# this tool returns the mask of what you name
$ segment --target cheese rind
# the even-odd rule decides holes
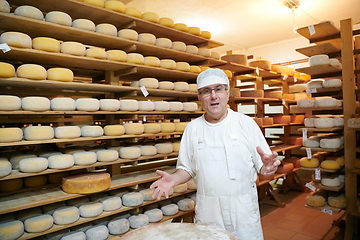
[[[7,78],[14,77],[15,75],[15,69],[13,65],[8,63],[2,62],[0,62],[0,77]]]
[[[100,103],[98,99],[94,98],[78,98],[80,99],[76,99],[76,109],[79,111],[98,111],[100,107]]]
[[[95,217],[99,215],[103,212],[103,207],[101,203],[99,202],[86,202],[88,203],[84,203],[79,206],[79,210],[80,214],[81,217],[88,218]]]
[[[124,194],[122,197],[122,204],[125,206],[137,206],[142,204],[144,200],[143,195],[139,192],[131,192]]]
[[[137,64],[142,64],[140,65],[144,64],[144,58],[142,54],[138,53],[129,53],[128,52],[126,61],[130,63]]]
[[[50,100],[50,106],[51,110],[56,111],[74,111],[76,108],[76,103],[74,99],[67,97],[57,97]]]
[[[319,165],[319,160],[317,158],[313,158],[309,159],[306,157],[304,157],[300,159],[300,164],[302,167],[309,168],[317,168]]]
[[[138,35],[137,31],[136,31],[132,29],[122,29],[118,31],[118,37],[120,37],[131,40],[136,41],[137,41],[138,37]]]
[[[147,215],[143,214],[138,214],[140,215],[133,215],[128,219],[130,223],[130,227],[134,229],[139,228],[143,226],[145,226],[149,224],[149,217]]]
[[[37,37],[32,39],[32,48],[35,49],[50,52],[55,52],[59,53],[61,44],[60,41],[57,40],[52,38],[46,37]]]
[[[156,41],[156,39],[155,35],[148,33],[140,33],[138,36],[138,37],[137,41],[146,43],[150,44],[155,45]]]
[[[161,132],[163,133],[167,133],[174,132],[175,130],[175,124],[170,122],[165,122],[159,123],[161,126]]]
[[[97,157],[97,161],[101,162],[105,162],[114,161],[118,159],[119,158],[119,154],[116,150],[106,149],[108,150],[103,149],[105,150],[100,150],[96,152]]]
[[[107,53],[107,59],[110,60],[124,62],[126,61],[127,56],[126,52],[125,52],[121,50],[109,50],[105,53]]]
[[[46,80],[47,78],[47,72],[45,68],[37,64],[23,64],[19,66],[16,71],[17,77],[21,78],[25,78],[33,80]]]
[[[109,196],[102,198],[98,201],[103,205],[103,210],[106,211],[113,211],[121,208],[122,206],[122,201],[120,197],[118,196]]]
[[[118,32],[116,27],[112,24],[106,23],[102,23],[97,25],[96,24],[95,31],[97,32],[105,35],[116,36],[117,36]]]
[[[306,197],[306,201],[307,205],[314,207],[321,207],[325,206],[326,201],[324,197],[319,195],[314,195],[312,196],[310,195]]]
[[[121,99],[120,102],[120,110],[123,111],[137,111],[139,108],[139,104],[137,100],[133,99]]]
[[[88,194],[99,192],[100,192],[107,189],[111,186],[111,179],[110,174],[106,173],[85,173],[87,174],[83,174],[74,176],[64,177],[62,181],[62,190],[67,193]]]
[[[22,159],[19,163],[19,170],[20,172],[33,173],[40,172],[46,170],[48,167],[48,160],[45,158],[37,157],[33,157],[35,158],[28,158]]]
[[[194,200],[193,200],[189,198],[184,198],[186,199],[182,199],[177,202],[177,204],[179,208],[179,210],[184,211],[189,211],[194,209],[195,208],[195,204]]]
[[[14,192],[21,189],[23,186],[23,179],[21,178],[17,178],[19,179],[12,179],[1,181],[0,182],[0,192]]]
[[[155,44],[155,45],[166,48],[171,48],[172,46],[172,41],[170,39],[166,38],[157,38]]]
[[[134,7],[127,7],[125,10],[125,14],[129,15],[134,17],[141,18],[142,14],[140,10]]]
[[[66,12],[56,11],[49,11],[45,16],[45,20],[46,22],[50,22],[66,26],[71,26],[72,24],[72,20],[69,14],[65,13]]]
[[[31,18],[39,20],[44,20],[44,17],[42,12],[37,8],[32,6],[24,5],[16,8],[14,12],[15,15],[19,15],[25,17]]]
[[[50,140],[54,138],[54,129],[50,126],[29,126],[24,129],[24,139],[30,141],[46,140]]]
[[[174,83],[169,81],[159,81],[159,85],[158,88],[160,89],[173,90],[174,88]]]
[[[135,135],[142,134],[144,131],[144,127],[142,123],[128,123],[124,124],[125,129],[125,133],[128,135]]]
[[[54,219],[54,223],[58,225],[62,225],[69,224],[76,222],[80,217],[80,212],[78,208],[74,206],[67,206],[55,210],[52,215]]]
[[[163,214],[161,210],[156,208],[154,209],[148,210],[143,213],[148,216],[150,224],[152,222],[156,222],[160,221],[163,217]]]
[[[144,65],[145,65],[156,67],[160,67],[160,59],[156,57],[152,56],[146,56],[148,57],[144,57]]]
[[[196,102],[183,102],[183,111],[196,111],[198,110],[198,106]]]
[[[330,64],[329,56],[324,54],[318,54],[320,55],[316,55],[309,57],[309,65],[312,66],[323,65]]]
[[[159,20],[159,24],[169,27],[173,28],[174,26],[174,22],[171,18],[165,17],[161,17]]]
[[[172,46],[171,48],[175,50],[185,52],[186,50],[186,44],[184,42],[178,41],[174,41],[172,42]]]
[[[141,111],[153,111],[155,107],[154,102],[150,101],[138,101],[139,106],[138,110]]]
[[[29,218],[24,221],[24,227],[26,232],[32,233],[36,233],[45,231],[49,229],[53,226],[53,218],[51,215],[47,214],[45,214],[41,215],[32,217]]]
[[[72,70],[71,70],[67,68],[51,68],[47,70],[47,79],[49,80],[65,82],[72,82],[74,78],[74,74],[73,74]]]
[[[60,52],[63,53],[78,56],[85,56],[86,52],[85,44],[84,46],[83,44],[78,42],[73,42],[69,41],[67,42],[63,42],[61,45],[61,47]]]
[[[89,165],[95,163],[97,160],[97,156],[95,152],[89,151],[80,151],[73,154],[74,160],[74,164],[77,165]]]
[[[139,158],[141,155],[141,151],[139,147],[121,147],[119,151],[120,158],[128,159],[132,159]]]
[[[125,132],[125,127],[123,125],[117,124],[119,125],[106,125],[104,128],[104,135],[109,136],[119,136],[124,134]]]
[[[116,99],[100,99],[99,104],[100,102],[100,110],[103,111],[116,111],[120,109],[120,101]]]
[[[161,210],[165,216],[174,215],[177,213],[178,213],[179,209],[177,205],[173,203],[166,205],[162,207],[161,206]]]
[[[22,140],[23,136],[23,131],[19,128],[0,128],[0,142],[6,143],[9,142],[14,142]]]
[[[159,133],[161,131],[161,127],[160,124],[156,123],[145,123],[143,124],[144,128],[144,133],[151,134]]]
[[[115,235],[126,233],[130,228],[130,224],[128,219],[124,218],[116,218],[110,221],[109,221],[108,225],[109,233]]]
[[[125,11],[125,7],[124,3],[120,2],[122,1],[111,0],[107,0],[109,1],[105,1],[105,3],[104,7],[107,9],[122,13],[126,12]]]
[[[52,169],[65,169],[73,166],[75,162],[73,155],[69,154],[56,154],[58,155],[53,155],[48,158],[48,167]]]
[[[0,177],[3,177],[8,175],[11,174],[12,168],[12,166],[9,160],[5,158],[0,158]]]
[[[95,31],[96,26],[95,26],[94,22],[90,21],[92,20],[84,19],[77,19],[72,22],[72,27],[81,29],[91,31]]]
[[[85,232],[87,240],[92,240],[107,239],[109,235],[109,231],[107,227],[104,225],[100,225],[92,227],[91,227]]]
[[[0,239],[17,239],[23,235],[24,233],[24,223],[19,220],[10,220],[8,221],[7,221],[0,223]]]

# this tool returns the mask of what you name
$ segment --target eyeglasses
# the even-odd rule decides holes
[[[203,97],[209,97],[211,94],[213,90],[216,94],[224,94],[228,89],[228,87],[224,85],[219,85],[214,88],[205,88],[203,89],[198,91],[198,94]]]

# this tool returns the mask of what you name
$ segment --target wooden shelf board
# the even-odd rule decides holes
[[[334,35],[340,34],[340,30],[331,22],[329,21],[325,21],[327,22],[323,22],[316,24],[313,25],[315,31],[312,35],[309,29],[309,26],[304,27],[296,29],[296,32],[306,38],[310,40],[315,41],[318,39],[322,39],[330,36],[330,37]]]
[[[301,145],[291,145],[281,144],[283,145],[279,145],[274,147],[270,147],[271,151],[279,152],[288,150],[301,147]]]
[[[338,72],[340,77],[341,73],[341,69],[338,68],[330,65],[331,64],[328,64],[324,65],[313,66],[301,68],[296,69],[297,72],[305,73],[313,76],[316,75],[327,74],[331,73],[335,73],[336,75]]]
[[[342,88],[340,87],[330,87],[328,88],[322,88],[312,89],[308,89],[307,92],[311,92],[312,94],[321,93],[327,93],[340,92],[342,95]]]
[[[300,110],[307,111],[324,111],[331,110],[329,111],[339,110],[343,110],[343,108],[341,107],[313,107],[311,108],[299,108]]]
[[[311,151],[316,151],[316,152],[320,151],[331,152],[337,152],[342,150],[345,148],[342,146],[338,148],[311,148],[310,147]],[[306,147],[301,147],[301,150],[306,150]]]
[[[338,171],[339,170],[334,170],[324,169],[320,167],[315,168],[311,168],[301,167],[302,170],[313,171],[317,170],[315,169],[320,169],[321,173],[322,172],[334,173]]]
[[[343,182],[340,186],[336,187],[325,186],[320,183],[314,182],[311,183],[317,188],[328,191],[336,191],[336,192],[341,190],[343,189],[345,184]]]
[[[336,208],[332,207],[327,204],[323,207],[313,207],[308,205],[304,205],[308,208],[319,210],[321,211],[326,210],[331,210],[333,212],[338,213],[343,209],[339,208]]]
[[[330,42],[327,42],[323,43],[307,47],[295,49],[298,52],[306,56],[310,57],[315,55],[324,54],[330,54],[339,53],[340,51],[340,47],[336,46],[335,46]]]
[[[306,131],[317,132],[327,132],[340,131],[344,129],[343,127],[339,127],[327,128],[311,128],[303,127],[305,128],[300,128],[297,130],[301,132],[304,129],[308,130]]]

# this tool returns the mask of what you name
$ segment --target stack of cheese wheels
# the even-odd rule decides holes
[[[62,190],[67,193],[82,194],[89,194],[103,191],[107,189],[111,186],[111,179],[110,174],[106,173],[98,172],[96,173],[88,173],[66,177],[63,178],[62,183]]]
[[[15,69],[13,65],[8,63],[2,62],[0,62],[0,77],[3,78],[7,78],[14,77],[15,75]]]
[[[86,47],[82,43],[76,42],[66,41],[68,42],[65,42],[61,43],[61,47],[60,52],[63,53],[78,56],[85,56],[86,52]]]
[[[35,49],[50,52],[54,52],[59,53],[61,44],[60,41],[57,40],[53,38],[45,37],[37,37],[32,39],[32,48]]]
[[[72,27],[94,32],[96,27],[94,23],[90,20],[86,19],[75,19],[77,20],[73,20],[72,25]]]
[[[135,41],[137,41],[138,37],[138,35],[137,31],[136,31],[132,29],[122,29],[118,31],[118,37],[119,37]]]
[[[102,23],[97,25],[96,24],[95,31],[97,32],[105,35],[116,36],[117,36],[118,32],[117,28],[112,24],[106,23]]]
[[[329,56],[324,54],[318,54],[320,55],[315,55],[308,58],[310,59],[308,59],[310,67],[315,66],[322,65],[326,65],[330,64]]]
[[[107,58],[108,60],[119,61],[121,62],[125,62],[127,58],[127,56],[126,52],[125,52],[121,50],[108,50],[107,52],[106,50]]]
[[[47,78],[47,73],[46,69],[42,66],[37,64],[22,64],[17,68],[16,73],[17,77],[22,78],[26,78],[32,80],[46,80]]]
[[[71,70],[67,68],[49,68],[47,71],[47,79],[49,80],[65,82],[72,82],[74,78],[74,74],[73,74],[72,70]]]
[[[19,32],[5,32],[1,34],[0,39],[0,43],[5,43],[9,45],[9,46],[21,48],[32,48],[32,41],[31,37],[26,34]]]
[[[120,2],[122,1],[109,0],[107,1],[105,1],[104,8],[118,12],[123,13],[125,12],[125,7],[124,3]]]
[[[20,110],[21,108],[21,100],[18,96],[8,95],[0,95],[0,110],[3,111],[9,111]]]
[[[131,99],[121,99],[120,102],[120,110],[123,111],[137,111],[139,108],[139,104],[137,100]]]
[[[312,148],[316,148],[320,147],[320,143],[319,139],[314,136],[312,136],[307,139],[303,141],[303,146],[305,147]]]
[[[19,166],[19,162],[23,159],[28,158],[33,158],[38,156],[34,154],[16,154],[12,156],[11,156],[10,160],[12,167],[12,169],[17,170],[15,169],[19,169],[18,164]]]
[[[54,23],[66,26],[71,26],[72,24],[72,19],[69,14],[65,13],[66,12],[56,11],[49,11],[45,16],[45,21],[48,22]]]

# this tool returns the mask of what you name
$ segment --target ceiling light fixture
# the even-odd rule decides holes
[[[293,11],[298,8],[299,8],[300,4],[300,1],[298,0],[278,0],[282,3],[287,7]]]

